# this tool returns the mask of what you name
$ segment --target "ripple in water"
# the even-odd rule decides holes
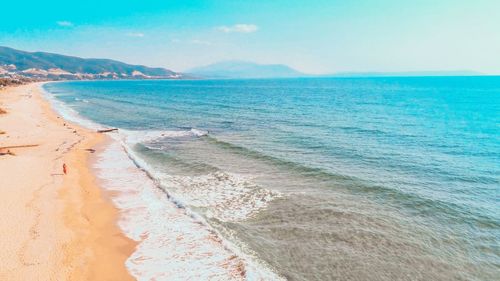
[[[188,256],[178,255],[200,265],[199,270],[217,266],[215,276],[230,276],[219,266],[228,261],[228,253],[242,251],[236,260],[246,261],[246,272],[261,272],[249,269],[247,260],[259,261],[255,268],[271,268],[291,280],[496,280],[500,266],[500,177],[499,77],[418,77],[412,78],[307,79],[206,81],[125,81],[61,83],[46,85],[62,101],[74,111],[95,123],[120,128],[126,135],[121,140],[141,167],[156,179],[164,194],[171,194],[171,201],[137,201],[141,196],[123,197],[121,203],[132,202],[138,214],[144,209],[163,210],[163,205],[173,204],[191,212],[185,214],[201,222],[238,251],[217,250],[222,259],[197,260]],[[133,223],[144,223],[140,229],[155,228],[148,219],[165,228],[160,231],[176,232],[166,219],[201,234],[190,233],[188,246],[198,238],[210,240],[210,231],[183,224],[173,212],[167,210],[165,217],[157,215]],[[137,275],[141,264],[158,262],[154,256],[143,253],[145,259],[134,257]],[[159,264],[144,273],[149,277],[162,273]],[[161,244],[161,234],[147,245]],[[175,273],[184,277],[188,269],[179,265],[182,270]],[[157,257],[174,258],[160,251]],[[230,263],[226,268],[238,267],[238,262]],[[174,244],[174,236],[163,240]],[[262,279],[273,279],[266,273]],[[193,275],[204,279],[208,275]]]

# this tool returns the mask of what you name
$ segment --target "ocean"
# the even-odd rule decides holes
[[[140,280],[223,279],[217,270],[229,266],[222,256],[232,253],[238,261],[234,268],[245,267],[244,276],[251,280],[498,280],[500,272],[500,77],[382,77],[378,78],[319,78],[243,80],[93,81],[51,83],[44,85],[47,97],[63,116],[90,128],[117,127],[120,131],[111,134],[115,141],[100,153],[95,168],[105,187],[121,194],[112,200],[124,211],[119,226],[134,240],[143,241],[127,263],[129,270]],[[205,241],[220,241],[222,250]]]

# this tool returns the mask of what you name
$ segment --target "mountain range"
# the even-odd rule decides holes
[[[28,52],[0,46],[0,75],[5,76],[17,76],[56,79],[135,79],[183,78],[181,74],[164,68],[153,68],[140,65],[133,65],[109,59],[89,59],[43,52]]]
[[[141,65],[134,65],[110,59],[103,59],[83,58],[43,52],[28,52],[0,46],[0,78],[15,79],[20,80],[24,79],[51,80],[112,79],[178,79],[195,78],[200,79],[271,78],[314,77],[376,77],[399,76],[472,76],[483,75],[482,73],[471,71],[431,71],[409,72],[349,72],[324,75],[313,75],[305,74],[285,65],[279,64],[260,64],[244,61],[223,61],[200,67],[193,68],[181,74],[165,68],[154,68]]]

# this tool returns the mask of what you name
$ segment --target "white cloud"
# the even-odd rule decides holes
[[[127,33],[126,35],[130,37],[143,37],[146,35],[143,33]]]
[[[216,29],[222,32],[229,33],[237,32],[238,33],[252,33],[257,31],[258,30],[258,26],[254,24],[234,24],[236,25],[228,26],[220,26]]]
[[[72,27],[73,25],[73,23],[69,21],[59,21],[56,23],[60,26],[65,27]]]

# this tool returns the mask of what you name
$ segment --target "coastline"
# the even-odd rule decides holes
[[[163,186],[154,170],[132,148],[135,144],[143,139],[184,135],[199,135],[198,131],[136,131],[119,128],[119,130],[105,135],[106,140],[93,147],[98,151],[93,154],[90,165],[92,174],[101,190],[119,211],[119,216],[116,222],[123,234],[136,243],[135,249],[125,261],[125,266],[132,276],[138,280],[221,280],[284,280],[270,266],[250,253],[246,253],[236,244],[217,231],[201,216],[187,207]],[[57,93],[52,94],[50,89],[43,89],[44,97],[59,115],[74,123],[94,131],[107,126],[86,118],[57,98]]]
[[[437,182],[440,186],[461,187],[479,186],[486,190],[493,185],[495,167],[484,166],[477,173],[457,178],[455,173],[465,167],[447,162],[428,177],[427,159],[408,157],[404,147],[411,146],[424,155],[438,159],[446,149],[430,153],[414,139],[408,139],[396,150],[403,156],[396,156],[381,167],[396,167],[416,177],[404,190],[393,184],[407,178],[400,176],[390,179],[373,177],[371,183],[321,165],[319,171],[313,168],[321,162],[282,155],[274,159],[272,149],[288,146],[317,156],[317,144],[329,138],[324,147],[331,150],[336,144],[335,137],[344,132],[346,141],[356,134],[367,139],[374,134],[388,143],[397,142],[401,135],[367,129],[364,125],[372,116],[365,116],[353,109],[359,102],[357,95],[349,97],[336,116],[341,119],[348,109],[365,120],[362,124],[357,121],[337,129],[335,134],[318,136],[303,144],[294,140],[308,138],[311,133],[300,129],[310,125],[307,115],[303,116],[288,136],[291,141],[266,146],[264,141],[275,140],[283,136],[274,126],[251,138],[255,143],[245,145],[244,138],[225,136],[213,129],[213,135],[205,136],[205,126],[189,115],[195,111],[210,121],[212,111],[219,111],[221,128],[226,128],[227,113],[248,103],[244,98],[226,111],[217,105],[201,109],[192,105],[209,103],[203,97],[195,102],[187,103],[178,85],[161,82],[145,84],[141,82],[122,85],[95,82],[46,84],[41,88],[42,96],[56,113],[56,124],[64,118],[91,131],[112,127],[119,130],[105,134],[91,134],[88,146],[77,144],[90,169],[92,182],[76,182],[75,186],[97,184],[102,197],[112,202],[120,215],[91,228],[110,234],[117,230],[110,225],[117,225],[122,233],[136,243],[132,253],[123,257],[127,271],[138,280],[281,280],[279,275],[291,279],[337,278],[354,279],[395,279],[415,276],[430,279],[492,279],[496,258],[476,249],[494,250],[488,242],[498,240],[493,226],[497,223],[492,203],[490,212],[477,211],[474,204],[454,205],[460,197],[495,203],[485,196],[468,196],[468,190],[455,196],[450,193],[434,194],[432,188],[413,193],[411,187],[444,173],[448,176]],[[100,275],[90,273],[108,270],[87,254],[76,255],[86,251],[86,242],[101,240],[99,236],[89,234],[87,224],[95,209],[100,212],[100,203],[80,204],[95,201],[90,195],[73,204],[73,196],[55,188],[57,199],[66,202],[61,207],[76,205],[79,212],[69,213],[84,219],[63,221],[63,226],[68,227],[68,240],[73,252],[59,251],[69,257],[58,264],[62,270],[45,274],[53,279],[100,279]],[[42,140],[49,131],[56,143],[64,137],[64,141],[47,150],[63,152],[74,145],[84,132],[73,132],[75,126],[51,128],[32,105],[30,89],[12,96],[19,98],[16,107],[0,105],[8,114],[0,116],[0,130],[6,130],[15,144],[41,144],[25,140]],[[40,245],[39,231],[48,223],[57,224],[46,215],[26,231],[17,233],[32,233],[34,242],[18,235],[23,247],[19,261],[34,269],[41,261],[54,262]],[[243,191],[250,189],[256,195],[260,187],[282,191],[283,196],[254,217],[238,221],[221,215],[225,209],[232,215],[247,209],[241,202],[259,203]],[[33,191],[27,201],[11,200],[13,196],[24,195],[23,180],[35,179],[45,184],[45,179],[36,175],[17,177],[20,187],[6,175],[0,184],[12,182],[22,193],[9,191],[6,201],[21,205],[25,201],[32,214],[38,215],[41,202],[56,202],[50,195],[51,188]],[[0,234],[17,243],[14,227],[29,227],[31,222],[17,209],[0,206],[10,224],[0,221]],[[52,179],[70,178],[75,168],[81,174],[76,160],[67,157],[52,166],[25,161],[29,174],[34,173],[29,166],[61,173],[61,163],[69,164],[69,174]],[[478,135],[462,132],[460,125],[451,137],[441,132],[435,135],[449,146],[455,144],[455,135],[467,140]],[[380,127],[397,128],[413,122],[413,115],[402,114],[403,125],[383,115]],[[456,88],[439,88],[437,97],[423,107],[419,105],[414,109],[432,108]],[[28,147],[13,151],[17,156],[2,155],[0,160],[29,156],[40,147]],[[257,130],[270,117],[264,108],[249,127]],[[460,107],[460,103],[425,119],[429,125],[438,117]],[[407,104],[414,104],[415,95],[413,88],[401,92]],[[178,100],[162,99],[161,94],[171,89],[179,94]],[[470,157],[468,149],[456,149],[457,159],[467,161]],[[177,127],[167,117],[171,114],[191,126]],[[328,125],[328,118],[311,127],[312,132],[319,132]],[[486,122],[491,115],[487,114],[478,119],[494,134],[494,124]],[[367,141],[367,145],[382,153],[393,151]],[[477,152],[495,151],[494,143],[484,142],[485,148]],[[480,96],[468,99],[490,109]],[[387,98],[387,110],[399,101],[392,96]],[[189,108],[181,115],[172,114],[171,108],[183,109]],[[297,101],[295,108],[307,108],[308,102]],[[407,133],[417,134],[427,127],[423,125]],[[259,147],[268,148],[267,153],[253,153]],[[9,119],[2,119],[14,112],[24,112]],[[252,88],[268,90],[257,82]],[[449,201],[440,200],[439,195],[451,196]],[[282,88],[271,94],[279,99]],[[454,226],[447,229],[439,227],[449,222]],[[374,156],[360,153],[357,159]],[[467,88],[463,93],[474,93],[474,88]],[[371,163],[365,171],[376,171]],[[486,93],[494,93],[494,87],[485,89]],[[348,146],[340,146],[341,151],[350,151]],[[332,85],[328,80],[317,87]],[[113,262],[122,267],[115,254]],[[189,93],[199,84],[184,90]],[[248,110],[259,113],[258,106]],[[20,127],[28,121],[35,125]],[[147,99],[136,92],[147,93]],[[8,281],[13,276],[0,276]],[[475,128],[472,121],[466,128]],[[84,262],[86,267],[74,268]],[[385,95],[378,88],[375,93]],[[428,241],[436,241],[435,248]],[[419,87],[428,87],[426,81]],[[18,135],[9,133],[18,129]],[[419,216],[406,216],[418,212]],[[177,164],[171,159],[183,161]]]
[[[117,226],[118,212],[105,192],[100,187],[90,168],[93,153],[89,150],[102,143],[106,137],[71,123],[58,116],[41,94],[41,82],[27,85],[0,89],[0,107],[7,112],[0,115],[0,130],[6,133],[0,135],[0,146],[36,145],[9,149],[14,155],[7,154],[0,156],[0,174],[2,181],[0,188],[5,203],[0,206],[2,217],[0,224],[0,236],[3,250],[1,254],[0,280],[35,280],[41,278],[55,280],[134,280],[125,267],[125,261],[135,249],[136,243],[125,236]],[[62,166],[64,162],[67,166],[67,175],[63,175]]]

